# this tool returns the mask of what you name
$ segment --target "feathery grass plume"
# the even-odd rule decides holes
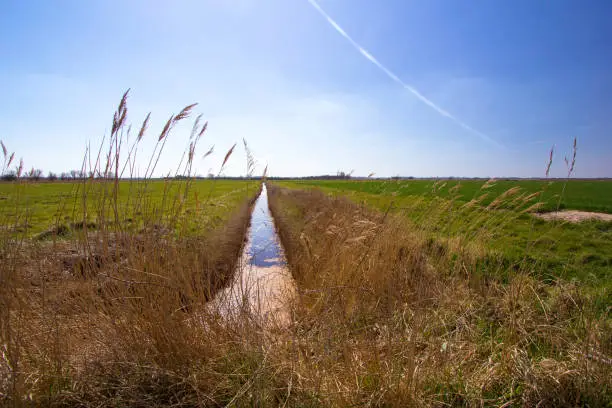
[[[168,134],[171,129],[173,122],[174,124],[173,118],[174,120],[174,115],[171,115],[167,122],[162,130],[158,139],[158,141],[162,141]]]
[[[268,165],[266,165],[262,174],[262,178],[264,181],[267,177]]]
[[[9,160],[7,164],[6,162],[6,167],[9,167],[13,161],[13,160],[15,157],[15,152],[13,152],[9,158]]]
[[[243,142],[245,150],[246,160],[246,176],[247,180],[246,187],[247,195],[248,193],[250,184],[250,180],[253,176],[255,169],[256,165],[256,161],[249,147],[245,138],[243,138]]]
[[[372,178],[375,174],[376,173],[372,172],[368,174],[367,178]]]
[[[17,173],[17,178],[19,178],[21,177],[24,166],[24,164],[23,159],[20,159],[20,162],[18,167],[17,170],[16,175]]]
[[[13,161],[15,156],[15,155],[14,151],[10,156],[6,165],[6,167],[9,167]]]
[[[495,186],[495,181],[497,181],[493,178],[490,178],[481,186],[480,190],[491,188]]]
[[[205,132],[208,126],[208,121],[206,121],[202,127],[202,128],[198,136],[199,137],[201,137]]]
[[[254,157],[246,141],[247,140],[243,138],[243,142],[246,154],[247,166],[247,177],[251,177],[253,174],[256,164],[255,158]]]
[[[485,193],[481,195],[476,199],[477,202],[482,203],[489,195],[489,193]]]
[[[468,209],[474,207],[479,203],[477,199],[473,199],[465,203],[460,207],[458,208],[461,210]]]
[[[152,175],[156,168],[159,161],[167,140],[167,137],[173,126],[180,121],[186,119],[190,115],[192,110],[198,103],[194,103],[183,108],[178,115],[171,115],[164,127],[159,137],[153,153],[150,158],[149,163],[145,172],[145,177],[147,174]],[[177,170],[177,174],[178,174],[185,152]],[[163,139],[158,152],[157,150],[158,146]],[[153,162],[154,157],[155,157],[155,161]],[[153,165],[151,168],[151,163]]]
[[[533,204],[522,210],[521,209],[521,213],[530,213],[539,212],[545,205],[545,203],[543,202],[537,202]]]
[[[111,134],[115,134],[125,123],[127,116],[127,100],[130,89],[128,88],[125,92],[122,97],[119,105],[114,115],[113,119],[113,123],[112,127]]]
[[[197,131],[198,133],[199,123],[200,121],[203,116],[202,114],[199,114],[196,118],[194,122],[190,136],[190,140],[192,140],[195,138]]]
[[[179,164],[176,171],[175,177],[178,176],[186,154],[187,156],[187,161],[184,168],[183,172],[183,176],[188,177],[191,173],[193,162],[195,155],[196,147],[198,144],[200,139],[200,135],[198,132],[200,127],[199,124],[203,116],[201,113],[196,118],[192,127],[189,139],[190,143],[181,157]],[[191,110],[195,104],[189,106],[184,109]],[[185,193],[186,194],[188,190],[188,186],[186,186]]]
[[[120,173],[119,172],[119,177],[123,177],[125,170],[129,168],[131,175],[134,175],[134,168],[136,161],[137,150],[137,146],[142,139],[148,128],[148,125],[150,120],[151,112],[149,112],[143,121],[135,141],[134,141],[129,149],[128,153]],[[126,140],[126,144],[128,144],[132,127],[131,123],[128,128]],[[90,168],[92,168],[91,158],[90,160]],[[95,169],[90,172],[95,173]]]
[[[195,148],[196,146],[194,142],[191,142],[190,144],[188,158],[188,162],[190,165],[193,161],[194,156],[195,152]]]
[[[14,157],[14,153],[12,153],[10,157],[7,158],[8,152],[7,148],[6,147],[2,141],[0,141],[1,146],[3,151],[4,160],[2,169],[0,169],[0,172],[3,174],[9,168],[12,161]]]
[[[524,202],[527,202],[532,200],[541,196],[542,192],[535,192],[525,196],[523,199]]]
[[[505,191],[492,201],[487,207],[487,209],[491,209],[496,208],[502,204],[506,203],[507,199],[515,195],[519,192],[521,191],[521,187],[515,186]]]
[[[450,195],[454,195],[458,193],[461,188],[461,184],[459,181],[456,185],[449,189],[449,193]]]
[[[146,132],[147,130],[151,114],[151,112],[149,112],[143,122],[138,134],[137,141],[139,142],[142,138]]]
[[[437,188],[437,187],[441,182],[442,184],[442,180],[436,180],[432,185],[432,192],[435,192]]]
[[[549,159],[546,168],[545,173],[546,177],[548,177],[550,172],[550,169],[553,161],[554,151],[554,146],[555,148],[554,144],[551,148],[549,155]]]
[[[574,170],[576,160],[577,150],[577,138],[574,138],[573,144],[573,148],[571,164],[569,162],[567,158],[568,157],[565,157],[565,161],[568,169],[568,177],[570,177]]]
[[[571,164],[566,156],[565,159],[566,166],[568,170],[566,179],[563,185],[563,187],[557,203],[557,209],[561,208],[561,203],[563,199],[568,182],[574,170],[576,160],[577,152],[577,138],[575,137],[573,142],[573,146],[572,151],[573,149]]]
[[[193,108],[198,105],[197,103],[193,103],[193,104],[187,106],[181,110],[181,112],[174,117],[174,123],[176,123],[189,117]]]
[[[214,146],[215,145],[211,146],[209,150],[202,156],[202,159],[204,159],[210,155],[213,154],[214,150]]]
[[[236,148],[236,142],[228,151],[225,156],[221,166],[221,170],[222,169],[226,166],[225,165],[232,154],[233,153],[235,146]]]

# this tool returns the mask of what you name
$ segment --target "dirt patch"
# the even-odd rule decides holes
[[[589,220],[608,221],[608,222],[612,221],[612,214],[592,212],[581,211],[573,210],[568,210],[564,211],[558,211],[538,214],[534,214],[538,217],[547,220],[561,220],[576,223]]]

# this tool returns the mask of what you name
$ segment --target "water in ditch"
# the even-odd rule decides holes
[[[224,315],[234,317],[246,314],[269,323],[286,324],[290,322],[289,303],[295,293],[295,284],[288,270],[285,257],[268,204],[267,188],[264,182],[260,195],[255,202],[251,217],[251,223],[247,235],[247,239],[232,284],[217,295],[215,303]]]

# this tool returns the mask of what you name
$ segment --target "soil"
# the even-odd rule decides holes
[[[559,211],[537,214],[535,215],[538,217],[547,220],[561,220],[569,222],[576,223],[589,220],[608,221],[608,222],[612,221],[612,214],[593,212],[582,211],[572,210],[566,210],[564,211]]]

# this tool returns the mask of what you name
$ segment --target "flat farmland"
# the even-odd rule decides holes
[[[304,180],[294,181],[298,185],[312,186],[349,192],[365,193],[373,195],[392,195],[400,197],[412,197],[434,196],[444,198],[453,198],[459,201],[466,202],[485,193],[489,194],[481,204],[487,205],[498,196],[512,188],[518,187],[527,194],[538,193],[543,204],[539,211],[551,211],[559,209],[568,209],[612,213],[612,180],[562,180],[558,179],[550,180],[514,180],[502,179],[489,182],[483,179],[474,180],[466,179],[414,179],[410,180],[357,180],[353,181],[311,180]],[[487,189],[482,188],[488,184]]]
[[[142,228],[144,221],[155,219],[159,222],[178,216],[189,224],[193,234],[198,229],[209,229],[221,225],[242,202],[258,188],[258,183],[252,181],[214,180],[201,180],[188,181],[182,180],[137,180],[131,181],[123,180],[118,183],[116,206],[118,222]],[[85,220],[93,230],[99,224],[115,220],[114,182],[110,181],[87,181],[0,183],[0,218],[6,226],[31,236],[62,226],[70,227]]]

